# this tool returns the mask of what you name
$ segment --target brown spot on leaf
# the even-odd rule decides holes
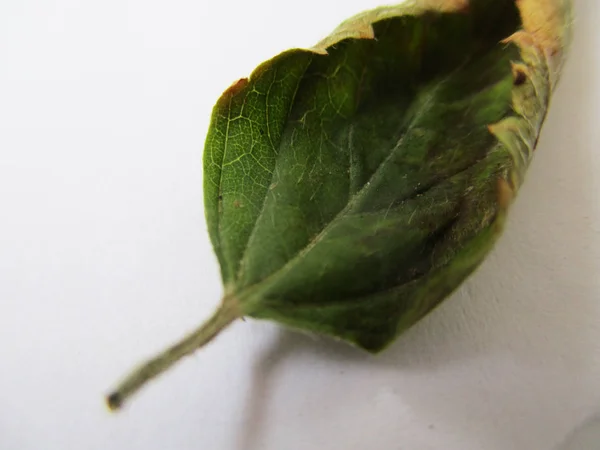
[[[526,71],[526,67],[522,64],[512,64],[513,82],[514,86],[519,86],[523,85],[527,81],[528,75]]]
[[[469,0],[421,0],[421,2],[425,8],[439,11],[444,12],[458,12],[465,13],[469,11]]]
[[[248,78],[241,78],[230,86],[223,94],[223,96],[232,97],[236,95],[244,89],[248,84]]]
[[[514,192],[508,182],[503,178],[499,178],[497,186],[497,196],[498,203],[502,209],[507,209],[510,205],[514,197]]]
[[[360,39],[374,39],[375,37],[374,30],[371,24],[366,24],[362,27],[357,29],[357,37]]]
[[[231,99],[241,92],[248,84],[248,78],[241,78],[224,91],[224,92],[220,97],[217,102],[217,106],[222,109],[228,109],[230,105]]]

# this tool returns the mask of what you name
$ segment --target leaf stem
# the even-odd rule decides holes
[[[106,402],[109,409],[113,411],[120,409],[124,402],[148,382],[167,370],[183,358],[191,354],[208,343],[224,329],[241,316],[236,299],[226,296],[223,300],[221,305],[212,316],[201,326],[186,336],[180,341],[155,357],[149,360],[130,373],[118,386],[113,392],[106,396]]]

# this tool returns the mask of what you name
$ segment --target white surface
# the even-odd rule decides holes
[[[234,1],[209,3],[205,0],[147,1],[3,0],[0,9],[0,450],[181,450],[204,449],[227,450],[551,450],[600,411],[600,183],[594,176],[600,172],[600,6],[596,0],[579,0],[575,42],[526,183],[514,207],[508,229],[493,255],[460,292],[378,357],[370,357],[342,345],[279,331],[274,325],[250,321],[238,323],[205,349],[144,390],[121,414],[110,415],[103,406],[102,395],[136,363],[175,340],[210,314],[221,294],[217,267],[207,236],[202,209],[201,153],[211,107],[224,88],[263,60],[289,47],[312,45],[349,15],[380,4],[377,0]]]
[[[583,424],[583,425],[575,430],[565,441],[559,450],[588,450],[600,448],[600,416],[597,416]]]

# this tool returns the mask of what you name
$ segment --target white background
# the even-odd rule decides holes
[[[379,0],[259,0],[249,1],[163,0],[3,0],[0,4],[0,450],[370,450],[550,450],[569,438],[570,433],[600,412],[600,181],[595,177],[600,171],[600,6],[597,0],[579,0],[574,45],[533,163],[500,245],[474,277],[453,297],[376,358],[344,346],[283,331],[273,324],[250,321],[237,323],[206,348],[145,389],[119,415],[108,414],[102,397],[131,367],[200,323],[217,305],[221,292],[218,269],[207,234],[203,216],[201,155],[211,108],[223,89],[264,60],[289,47],[312,45],[348,16],[380,4]]]

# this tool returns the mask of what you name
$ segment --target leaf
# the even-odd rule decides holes
[[[500,235],[510,203],[523,182],[562,66],[569,39],[570,2],[559,0],[430,0],[376,9],[349,19],[313,49],[291,49],[260,65],[248,79],[241,79],[224,93],[214,108],[204,153],[205,208],[210,237],[219,261],[226,294],[221,308],[208,324],[176,346],[131,376],[108,400],[114,408],[146,381],[201,345],[238,317],[245,316],[276,321],[287,326],[340,339],[374,353],[381,350],[440,303],[478,267]]]

